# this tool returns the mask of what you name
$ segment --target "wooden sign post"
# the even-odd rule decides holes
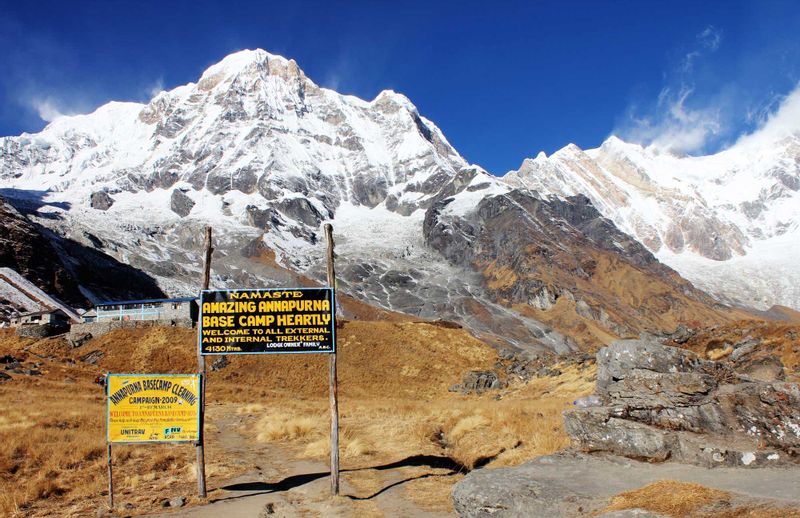
[[[111,511],[114,507],[114,492],[112,462],[112,444],[198,443],[200,439],[201,376],[195,373],[187,374],[159,374],[106,373],[105,378],[107,461],[108,479],[108,503]]]
[[[338,398],[337,363],[337,351],[334,343],[334,351],[330,356],[330,373],[329,388],[331,423],[330,451],[331,469],[331,491],[333,495],[339,495],[339,425]],[[335,305],[335,290],[334,243],[331,224],[326,224],[324,228],[327,242],[327,281],[330,288],[334,290],[334,295],[333,299]]]
[[[199,432],[199,439],[196,444],[196,462],[198,489],[198,496],[201,498],[206,498],[207,494],[206,488],[204,446],[205,393],[206,373],[205,358],[202,354],[199,348],[197,354],[198,368],[198,372],[200,376],[200,396],[201,404],[200,409]],[[213,252],[212,239],[212,228],[208,225],[205,229],[205,251],[202,290],[208,290],[210,283],[210,276],[211,260]],[[198,324],[198,334],[200,327]]]
[[[334,246],[331,224],[326,224],[324,228],[327,240],[327,281],[330,287],[264,288],[244,288],[209,290],[211,252],[211,228],[206,227],[206,250],[204,276],[204,289],[200,292],[198,332],[198,369],[201,375],[201,390],[205,402],[205,356],[213,355],[329,353],[331,432],[331,495],[339,495],[339,428],[336,343]],[[204,407],[200,406],[200,432],[197,448],[198,489],[201,497],[206,496],[204,462]]]
[[[113,485],[112,462],[112,447],[111,442],[107,440],[107,460],[108,482],[108,500],[109,510],[113,511],[114,506],[113,491]],[[107,378],[106,380],[106,387],[107,385]]]

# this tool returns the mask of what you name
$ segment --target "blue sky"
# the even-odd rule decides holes
[[[8,2],[0,4],[0,136],[38,131],[56,115],[88,112],[110,100],[147,101],[154,91],[195,81],[206,67],[242,48],[260,48],[296,59],[309,77],[319,84],[370,100],[387,87],[406,94],[426,117],[434,121],[466,159],[500,175],[541,150],[549,154],[571,142],[585,148],[595,147],[613,132],[631,140],[695,154],[717,151],[760,124],[800,82],[800,2],[565,1],[561,2],[217,2]]]

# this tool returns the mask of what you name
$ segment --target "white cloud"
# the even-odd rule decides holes
[[[34,98],[27,100],[26,104],[36,111],[40,119],[48,123],[65,116],[73,115],[76,113],[70,110],[65,110],[57,105],[56,101],[50,98]]]
[[[158,78],[153,84],[146,88],[145,93],[147,97],[146,101],[149,101],[155,97],[164,90],[164,85],[163,78]]]
[[[761,126],[751,133],[740,137],[735,146],[760,146],[772,144],[787,136],[800,134],[800,84],[798,84],[792,92],[782,98],[777,108],[766,116]],[[775,102],[770,102],[767,107],[774,106]]]
[[[657,107],[653,116],[637,118],[631,115],[628,127],[619,131],[623,139],[655,147],[662,150],[678,153],[691,153],[703,150],[711,139],[719,135],[723,127],[721,120],[721,111],[718,107],[691,108],[686,105],[693,92],[693,88],[684,87],[677,92],[665,87],[659,94]]]
[[[723,116],[731,103],[724,92],[714,97],[698,100],[693,76],[695,65],[703,58],[717,51],[722,43],[722,31],[710,24],[695,37],[691,47],[665,76],[665,85],[661,90],[654,105],[649,103],[643,116],[635,105],[630,106],[625,119],[618,125],[614,132],[626,140],[676,153],[695,153],[705,151],[710,143],[725,135],[727,128]]]
[[[712,52],[718,49],[722,40],[722,31],[712,25],[708,25],[697,37],[699,43]]]
[[[722,31],[710,25],[696,36],[696,41],[695,48],[686,53],[678,70],[684,74],[690,74],[693,70],[695,61],[707,54],[713,53],[719,49],[722,41]]]

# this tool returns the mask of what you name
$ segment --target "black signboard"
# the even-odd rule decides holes
[[[202,291],[200,298],[199,345],[202,355],[241,354],[312,353],[335,353],[335,341],[334,295],[332,288],[292,288],[288,289],[243,289]]]

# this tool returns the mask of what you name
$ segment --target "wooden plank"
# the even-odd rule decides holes
[[[332,495],[339,495],[339,424],[338,401],[337,358],[338,349],[334,341],[334,353],[330,354],[330,372],[329,383],[331,426],[330,453],[331,469],[331,489]],[[335,287],[334,248],[334,242],[332,234],[333,229],[331,224],[326,224],[324,228],[327,242],[327,280],[330,287],[333,288],[334,294],[332,302],[335,308]]]
[[[196,445],[196,457],[198,489],[198,494],[200,498],[207,498],[204,445],[205,395],[206,371],[205,357],[201,353],[201,349],[199,346],[199,334],[197,351],[198,371],[200,375],[200,385],[199,434],[198,441]],[[202,290],[208,290],[210,285],[210,278],[211,260],[213,252],[212,239],[212,228],[208,225],[205,229],[205,253],[202,286]]]
[[[114,507],[113,490],[112,459],[112,446],[110,442],[107,445],[107,462],[108,484],[108,498],[109,510],[113,510]]]

